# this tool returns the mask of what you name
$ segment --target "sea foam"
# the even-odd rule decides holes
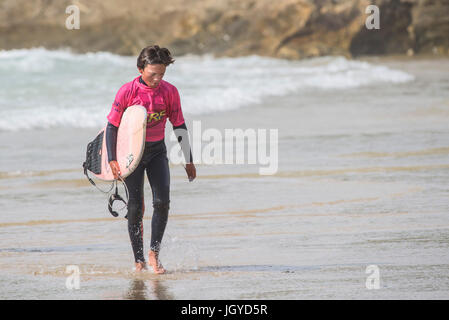
[[[69,50],[49,50],[42,48],[0,51],[0,130],[15,131],[13,130],[58,127],[100,127],[104,125],[116,93],[120,86],[138,76],[135,57],[121,56],[106,52],[79,54],[74,53]],[[255,56],[231,58],[216,58],[210,55],[199,56],[187,55],[176,58],[175,64],[168,67],[164,79],[177,87],[181,96],[182,106],[184,114],[200,114],[222,112],[256,105],[263,102],[265,98],[272,96],[283,96],[296,93],[318,94],[322,91],[334,90],[339,91],[362,87],[405,83],[414,80],[414,76],[405,72],[380,65],[338,57],[326,57],[295,61]]]

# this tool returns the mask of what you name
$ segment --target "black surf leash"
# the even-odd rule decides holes
[[[114,201],[119,201],[123,202],[127,207],[127,201],[126,201],[119,195],[118,191],[117,180],[114,180],[113,185],[115,182],[115,193],[111,194],[108,201],[108,207],[109,211],[114,217],[118,217],[118,213],[117,212],[113,210],[112,206],[113,206]],[[126,196],[129,201],[129,199],[128,191],[126,185],[119,175],[119,178],[122,182],[125,188]]]
[[[129,200],[129,195],[128,190],[126,184],[123,179],[119,176],[119,179],[117,179],[113,181],[109,190],[105,191],[99,188],[95,183],[88,175],[86,168],[85,168],[84,172],[88,180],[96,189],[105,194],[110,194],[114,187],[115,185],[115,192],[110,195],[108,201],[108,209],[112,216],[117,217],[118,217],[119,214],[115,211],[112,209],[114,201],[120,201],[124,203],[126,208]],[[118,192],[118,185],[117,181],[120,180],[123,184],[126,196],[126,201]],[[124,217],[127,218],[127,216]]]
[[[95,174],[101,173],[101,149],[103,141],[103,132],[101,132],[93,141],[88,144],[86,154],[86,160],[83,164],[84,173],[91,184],[98,190],[103,193],[108,194],[113,190],[115,183],[115,193],[109,196],[108,203],[108,207],[109,211],[114,217],[118,217],[118,213],[112,209],[113,201],[122,201],[127,207],[127,203],[129,200],[129,195],[127,187],[123,179],[119,175],[119,179],[123,183],[126,194],[126,201],[118,194],[118,190],[117,179],[113,181],[109,190],[105,191],[101,190],[89,176],[87,171],[90,171]]]

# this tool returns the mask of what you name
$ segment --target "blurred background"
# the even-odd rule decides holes
[[[141,49],[153,42],[171,48],[175,55],[212,53],[219,56],[238,56],[254,54],[264,56],[295,59],[328,55],[340,55],[349,56],[389,54],[425,54],[448,55],[449,43],[448,2],[444,0],[284,0],[277,1],[263,0],[225,0],[221,1],[171,0],[164,1],[146,0],[71,1],[67,0],[1,0],[0,5],[0,49],[28,48],[42,46],[51,49],[69,47],[80,52],[108,51],[122,55],[137,55]],[[69,32],[64,28],[68,15],[65,10],[70,4],[79,7],[81,20],[80,29]],[[376,5],[380,11],[380,30],[368,30],[365,26],[365,21],[369,15],[365,11],[368,5]]]

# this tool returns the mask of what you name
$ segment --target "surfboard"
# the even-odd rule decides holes
[[[121,173],[121,177],[125,178],[133,172],[140,162],[145,146],[147,111],[144,106],[135,105],[127,108],[123,114],[118,130],[117,137],[116,154]],[[114,179],[111,169],[109,165],[106,143],[106,126],[97,134],[97,138],[88,145],[85,164],[82,165],[93,173],[96,178],[105,181],[113,181]]]

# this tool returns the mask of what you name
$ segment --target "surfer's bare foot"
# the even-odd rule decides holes
[[[157,252],[150,250],[149,255],[149,262],[148,260],[149,265],[153,268],[154,273],[158,274],[162,274],[166,272],[158,258],[158,252]]]
[[[144,262],[138,262],[136,263],[135,264],[135,271],[138,272],[142,272],[142,271],[147,269],[146,263]]]

